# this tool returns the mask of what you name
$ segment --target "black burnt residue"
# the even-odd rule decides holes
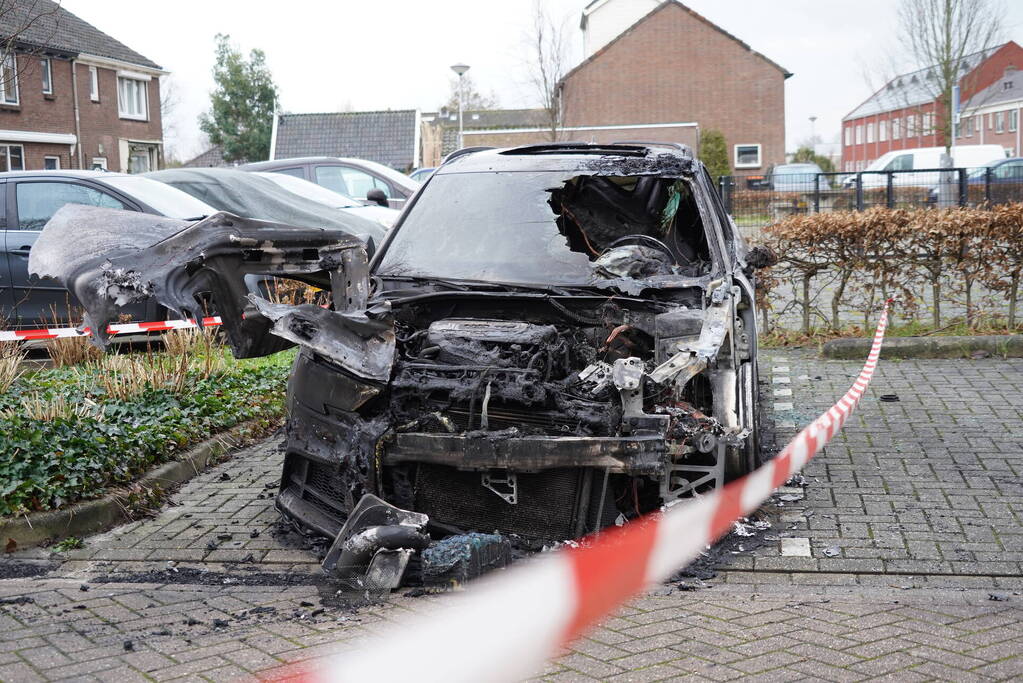
[[[598,175],[623,176],[648,175],[679,176],[693,174],[693,164],[691,160],[674,154],[662,153],[643,157],[629,156],[605,155],[586,163],[584,167]]]

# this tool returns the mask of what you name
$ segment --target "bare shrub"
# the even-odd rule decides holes
[[[98,361],[105,356],[104,352],[93,344],[88,336],[79,336],[75,337],[63,337],[50,340],[45,343],[49,356],[55,367],[63,367]]]
[[[25,351],[20,343],[0,343],[0,393],[5,393],[24,372],[22,364],[25,357]]]

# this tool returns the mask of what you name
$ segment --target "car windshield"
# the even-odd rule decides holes
[[[148,178],[128,175],[105,175],[100,178],[102,182],[126,194],[143,202],[162,215],[170,218],[187,219],[207,216],[217,212],[214,207],[174,187]]]
[[[996,159],[988,163],[969,172],[969,178],[978,178],[984,176],[989,168],[993,168],[1005,159]]]
[[[797,175],[816,174],[821,172],[818,166],[811,164],[793,164],[780,166],[775,169],[775,175]]]
[[[359,202],[345,195],[308,181],[287,174],[276,172],[257,172],[258,176],[266,177],[286,190],[293,193],[334,208],[349,208],[362,206]]]
[[[709,271],[711,257],[700,213],[687,182],[673,179],[579,176],[570,172],[544,171],[435,174],[407,213],[377,266],[377,276],[405,276],[508,283],[592,285],[613,278],[677,274],[698,275]],[[647,197],[658,196],[662,206],[673,191],[680,198],[671,209],[658,209],[645,225],[624,217],[632,200],[648,203]],[[629,261],[642,267],[627,272]],[[675,215],[662,220],[662,210]],[[659,255],[664,268],[653,263]],[[662,256],[669,249],[675,256]]]

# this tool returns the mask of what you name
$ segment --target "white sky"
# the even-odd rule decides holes
[[[171,71],[179,101],[166,142],[172,154],[186,159],[204,150],[196,119],[208,106],[216,33],[226,32],[245,53],[254,47],[264,50],[279,90],[283,109],[293,112],[416,108],[431,110],[447,100],[451,63],[466,62],[479,90],[495,92],[502,108],[537,106],[526,80],[524,40],[531,20],[532,0],[284,0],[62,0],[67,9]],[[786,82],[786,137],[789,150],[811,135],[810,115],[816,116],[815,132],[825,141],[837,141],[840,119],[871,93],[895,50],[895,2],[891,0],[687,0],[687,5],[795,74]],[[552,17],[563,18],[572,42],[573,65],[581,56],[580,12],[588,0],[543,0]],[[1007,38],[1023,43],[1023,1],[1009,0],[1005,22]]]

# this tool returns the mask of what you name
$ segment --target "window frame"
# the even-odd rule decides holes
[[[13,99],[8,99],[7,85],[2,77],[2,70],[7,68],[7,63],[0,63],[0,105],[13,106],[20,106],[20,90],[18,81],[17,62],[17,55],[13,52],[6,57],[11,62],[10,67],[12,76],[13,90]]]
[[[47,57],[42,57],[40,60],[42,80],[42,93],[45,95],[53,95],[53,85],[52,62],[51,58]]]
[[[118,112],[119,118],[132,120],[149,121],[148,84],[145,80],[118,75],[117,78],[117,92]],[[136,90],[132,99],[134,104],[141,104],[142,108],[141,114],[125,109],[125,105],[127,101],[125,90],[125,84],[130,82],[134,83]]]
[[[762,149],[762,144],[758,143],[738,143],[733,146],[733,167],[737,169],[744,168],[759,168],[763,166]],[[756,148],[757,159],[755,163],[739,163],[739,154],[740,148]]]
[[[3,148],[4,154],[3,158],[6,159],[6,168],[0,167],[0,172],[21,171],[25,170],[25,162],[24,145],[19,143],[12,143],[0,142],[0,148]],[[10,149],[12,148],[17,148],[20,150],[21,168],[11,168],[11,158]]]
[[[863,133],[864,133],[862,124],[857,124],[855,128],[855,145],[863,144],[863,140],[864,138]]]
[[[1008,128],[1008,132],[1016,132],[1018,127],[1019,110],[1018,108],[1009,110]]]
[[[90,101],[95,102],[99,102],[100,100],[99,86],[98,69],[95,65],[88,65],[90,89],[89,94]]]
[[[875,134],[874,133],[875,125],[874,127],[874,122],[868,122],[866,125],[866,143],[870,144],[874,143]]]
[[[851,146],[853,138],[853,126],[848,124],[845,128],[844,138],[844,142],[845,146]]]
[[[142,212],[141,207],[134,201],[121,194],[82,179],[63,177],[20,178],[7,184],[11,189],[9,195],[8,214],[8,230],[27,232],[40,232],[29,228],[21,228],[21,209],[18,197],[18,190],[20,186],[42,183],[56,183],[79,186],[106,195],[122,204],[124,210]]]
[[[886,119],[882,119],[878,121],[878,142],[886,142],[888,138],[888,123]]]
[[[999,111],[995,113],[995,133],[1005,133],[1005,111]]]
[[[902,139],[902,117],[895,117],[890,121],[892,121],[891,132],[891,139],[893,140]]]
[[[61,170],[61,164],[60,157],[56,155],[46,155],[43,157],[44,163],[43,170]],[[51,160],[55,161],[55,166],[51,169],[46,167],[46,163]]]

